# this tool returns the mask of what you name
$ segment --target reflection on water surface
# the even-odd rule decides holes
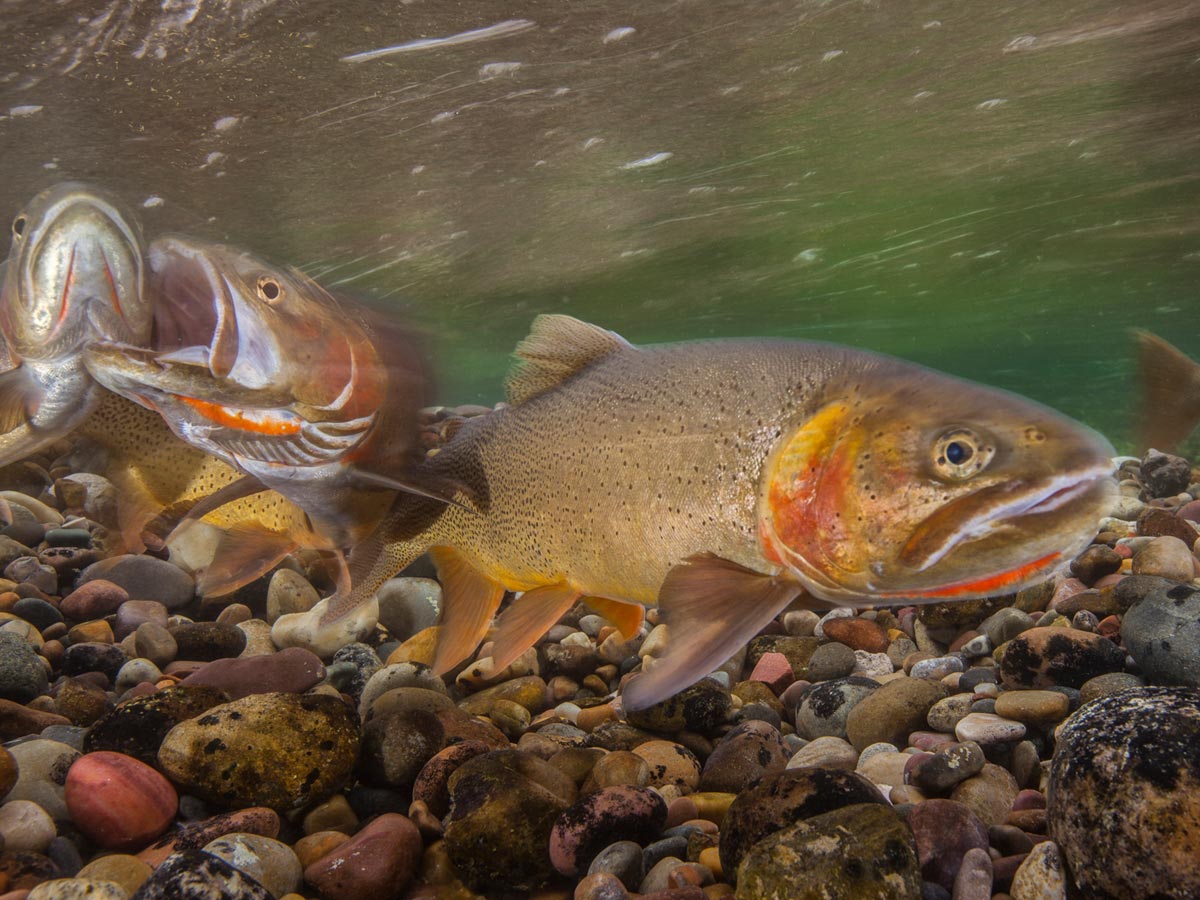
[[[349,4],[227,0],[68,2],[5,0],[0,17],[0,207],[6,216],[43,186],[66,177],[95,181],[142,205],[146,231],[182,230],[243,245],[277,261],[294,263],[334,288],[410,308],[438,339],[447,401],[496,400],[507,354],[538,311],[566,311],[642,341],[755,333],[823,338],[890,352],[1044,399],[1126,441],[1132,400],[1130,325],[1145,326],[1200,356],[1200,113],[1200,8],[1183,0],[1128,5],[1106,0],[1069,4],[747,2],[577,3]]]

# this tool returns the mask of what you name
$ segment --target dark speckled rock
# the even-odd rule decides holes
[[[323,694],[270,693],[254,695],[213,708],[202,715],[176,725],[163,740],[158,756],[159,768],[187,791],[221,807],[267,806],[282,811],[295,810],[327,798],[344,785],[352,773],[359,749],[358,718],[341,699]]]
[[[801,821],[764,838],[748,850],[737,872],[738,900],[824,900],[833,896],[860,900],[906,900],[921,896],[921,881],[912,834],[897,813],[886,806],[870,803],[851,805]]]
[[[84,752],[105,750],[123,753],[152,766],[156,766],[158,749],[167,733],[180,722],[200,715],[209,709],[225,702],[227,698],[217,689],[210,687],[180,685],[126,701],[95,723],[84,738]]]
[[[744,789],[749,783],[765,774],[784,770],[790,755],[778,729],[765,722],[751,720],[738,725],[722,738],[704,764],[700,777],[699,790],[736,793]]]
[[[62,669],[63,674],[72,676],[95,671],[103,672],[111,681],[115,681],[117,674],[128,658],[119,645],[94,642],[84,642],[67,647],[64,657]]]
[[[1047,626],[1034,628],[1024,632],[1003,646],[999,669],[1003,685],[1010,689],[1059,685],[1078,688],[1086,681],[1098,675],[1123,670],[1125,655],[1113,642],[1097,634],[1070,628]]]
[[[46,692],[49,686],[46,670],[38,656],[29,643],[17,635],[8,633],[0,633],[0,698],[19,703],[25,703]]]
[[[371,719],[362,729],[362,749],[358,770],[363,780],[372,785],[410,790],[417,776],[428,761],[444,746],[445,728],[434,714],[423,710],[411,709],[384,713]]]
[[[468,760],[455,771],[449,781],[451,808],[445,826],[445,847],[449,858],[464,882],[478,891],[530,891],[545,884],[555,875],[548,851],[551,831],[560,814],[574,802],[574,786],[570,779],[540,759],[519,751],[500,750]]]
[[[729,876],[736,872],[743,857],[758,841],[770,834],[805,819],[853,804],[868,803],[886,804],[886,800],[876,787],[860,775],[840,770],[815,767],[803,767],[765,776],[738,796],[731,805],[723,821],[720,834],[720,857],[723,870]]]
[[[1146,687],[1104,696],[1084,706],[1061,727],[1049,779],[1047,803],[1050,836],[1059,844],[1068,867],[1080,889],[1091,896],[1186,898],[1200,897],[1200,858],[1195,851],[1200,841],[1200,690],[1189,688],[1158,688]]]
[[[484,742],[468,740],[446,747],[429,759],[419,772],[413,787],[412,794],[413,800],[424,802],[432,814],[440,819],[449,811],[450,801],[448,781],[455,770],[466,761],[489,752],[495,748]]]
[[[809,739],[825,736],[846,737],[846,719],[855,705],[869,694],[880,687],[879,683],[869,678],[853,676],[814,685],[804,693],[796,716],[796,727],[799,734]]]
[[[684,729],[704,734],[711,732],[724,722],[731,704],[730,694],[711,681],[703,680],[659,703],[642,710],[627,711],[626,718],[630,725],[655,732],[673,733]]]
[[[259,883],[216,856],[199,850],[183,850],[170,855],[138,889],[130,900],[273,900],[272,895]]]
[[[572,876],[586,870],[599,851],[619,840],[631,840],[643,845],[656,837],[666,822],[667,806],[660,794],[646,788],[619,785],[602,789],[581,799],[558,817],[551,832],[549,846],[551,862],[562,875]]]
[[[1138,664],[1144,678],[1151,683],[1200,687],[1200,592],[1189,585],[1168,585],[1150,592],[1124,615],[1121,627],[1122,640],[1129,653]]]
[[[246,633],[232,624],[217,622],[197,622],[178,625],[168,630],[177,643],[177,658],[183,660],[208,661],[237,657],[246,646]]]

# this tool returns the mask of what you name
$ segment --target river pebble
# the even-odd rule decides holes
[[[628,640],[581,603],[506,672],[493,673],[487,653],[442,678],[429,670],[441,589],[435,580],[402,576],[385,585],[377,619],[372,603],[345,629],[320,631],[310,609],[327,587],[313,556],[301,555],[223,605],[196,599],[190,577],[164,561],[87,563],[106,552],[85,528],[43,544],[46,528],[21,506],[24,547],[0,537],[0,563],[18,580],[0,578],[0,640],[21,654],[32,685],[13,697],[0,692],[0,736],[12,742],[0,759],[0,835],[15,822],[0,868],[6,887],[59,892],[108,881],[123,892],[181,890],[180,858],[211,897],[469,896],[470,892],[625,900],[634,892],[659,900],[731,896],[793,897],[851,876],[860,895],[1049,898],[1092,888],[1086,855],[1077,868],[1068,854],[1099,853],[1094,831],[1073,843],[1056,830],[1058,778],[1043,769],[1088,708],[1154,682],[1194,685],[1195,563],[1177,507],[1200,509],[1193,493],[1154,498],[1129,463],[1124,490],[1136,501],[1072,562],[1072,572],[1005,598],[818,615],[802,608],[785,612],[710,676],[652,708],[622,717],[619,687],[643,656],[662,654],[666,629],[653,608],[641,632]],[[61,779],[103,754],[116,754],[176,780],[183,792],[160,836],[129,845],[136,857],[104,850],[86,836],[87,803],[65,803]],[[276,650],[270,622],[289,617],[275,637],[310,629],[311,648]],[[1153,839],[1159,870],[1180,874],[1170,837]],[[616,795],[644,798],[653,812],[639,817],[613,801]],[[366,858],[384,860],[357,882],[337,880]],[[145,575],[159,571],[182,587],[171,597]],[[1133,720],[1129,741],[1145,747],[1148,716]],[[1134,847],[1111,876],[1141,872]],[[297,704],[314,713],[292,722]],[[594,812],[590,833],[578,814]],[[1108,788],[1090,789],[1093,804]]]

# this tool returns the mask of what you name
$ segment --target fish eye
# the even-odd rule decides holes
[[[269,276],[263,276],[258,279],[256,287],[258,297],[268,303],[273,304],[279,301],[283,295],[283,289],[279,281]]]
[[[18,215],[14,220],[12,224],[12,230],[14,237],[18,239],[22,237],[25,231],[27,223],[27,218],[23,215]]]
[[[944,432],[935,440],[932,450],[934,469],[939,476],[956,481],[966,480],[985,468],[994,456],[995,450],[986,440],[972,430],[965,428],[953,428]]]

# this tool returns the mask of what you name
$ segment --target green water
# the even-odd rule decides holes
[[[13,211],[39,188],[66,176],[100,182],[138,206],[149,235],[172,229],[230,241],[304,269],[334,288],[408,310],[437,346],[443,398],[450,403],[499,400],[507,355],[537,312],[562,311],[603,324],[638,342],[759,333],[814,338],[881,350],[1033,396],[1087,421],[1127,450],[1136,398],[1129,327],[1146,327],[1200,357],[1200,11],[1184,0],[1130,4],[1110,2],[700,2],[369,3],[203,0],[188,4],[6,0],[0,14],[0,210]],[[342,57],[495,26],[490,37],[429,44],[355,63]]]

